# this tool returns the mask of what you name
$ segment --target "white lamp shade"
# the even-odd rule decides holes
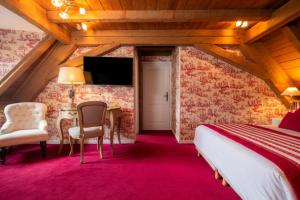
[[[58,83],[67,84],[84,84],[85,82],[84,74],[82,69],[78,67],[62,67],[59,69],[58,82]]]
[[[300,96],[300,92],[297,87],[288,87],[288,88],[284,90],[281,94],[281,95],[286,96]]]

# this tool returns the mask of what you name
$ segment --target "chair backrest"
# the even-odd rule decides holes
[[[88,101],[90,102],[86,102],[78,104],[77,109],[78,113],[79,123],[80,128],[93,127],[97,126],[101,126],[103,125],[105,121],[105,117],[107,108],[107,104],[103,102],[97,101]]]
[[[32,102],[25,102],[21,103],[16,103],[7,105],[4,109],[4,113],[6,118],[6,123],[11,123],[11,127],[12,125],[14,130],[37,129],[41,120],[45,120],[45,116],[47,111],[47,109],[46,105],[42,103]]]

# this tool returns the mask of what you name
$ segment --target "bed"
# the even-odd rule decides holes
[[[285,175],[278,166],[266,158],[239,143],[220,134],[216,131],[204,125],[202,125],[196,128],[194,142],[195,146],[198,151],[215,171],[218,171],[221,175],[230,185],[242,199],[257,200],[285,200],[283,199],[293,200],[297,199],[293,188]],[[283,129],[271,125],[269,126],[262,126],[262,127],[271,129],[277,131],[283,132],[290,135],[299,136],[299,132]]]

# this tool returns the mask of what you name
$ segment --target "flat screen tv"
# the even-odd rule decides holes
[[[87,84],[104,85],[113,85],[132,86],[133,82],[133,58],[127,58],[105,57],[84,57],[84,71],[86,82]]]

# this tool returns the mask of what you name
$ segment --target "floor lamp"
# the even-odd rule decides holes
[[[75,109],[76,107],[74,103],[74,99],[75,95],[74,86],[76,84],[84,84],[85,82],[84,74],[82,69],[79,67],[62,67],[59,69],[58,82],[58,83],[71,85],[71,89],[68,91],[69,101],[67,108],[68,109]]]

